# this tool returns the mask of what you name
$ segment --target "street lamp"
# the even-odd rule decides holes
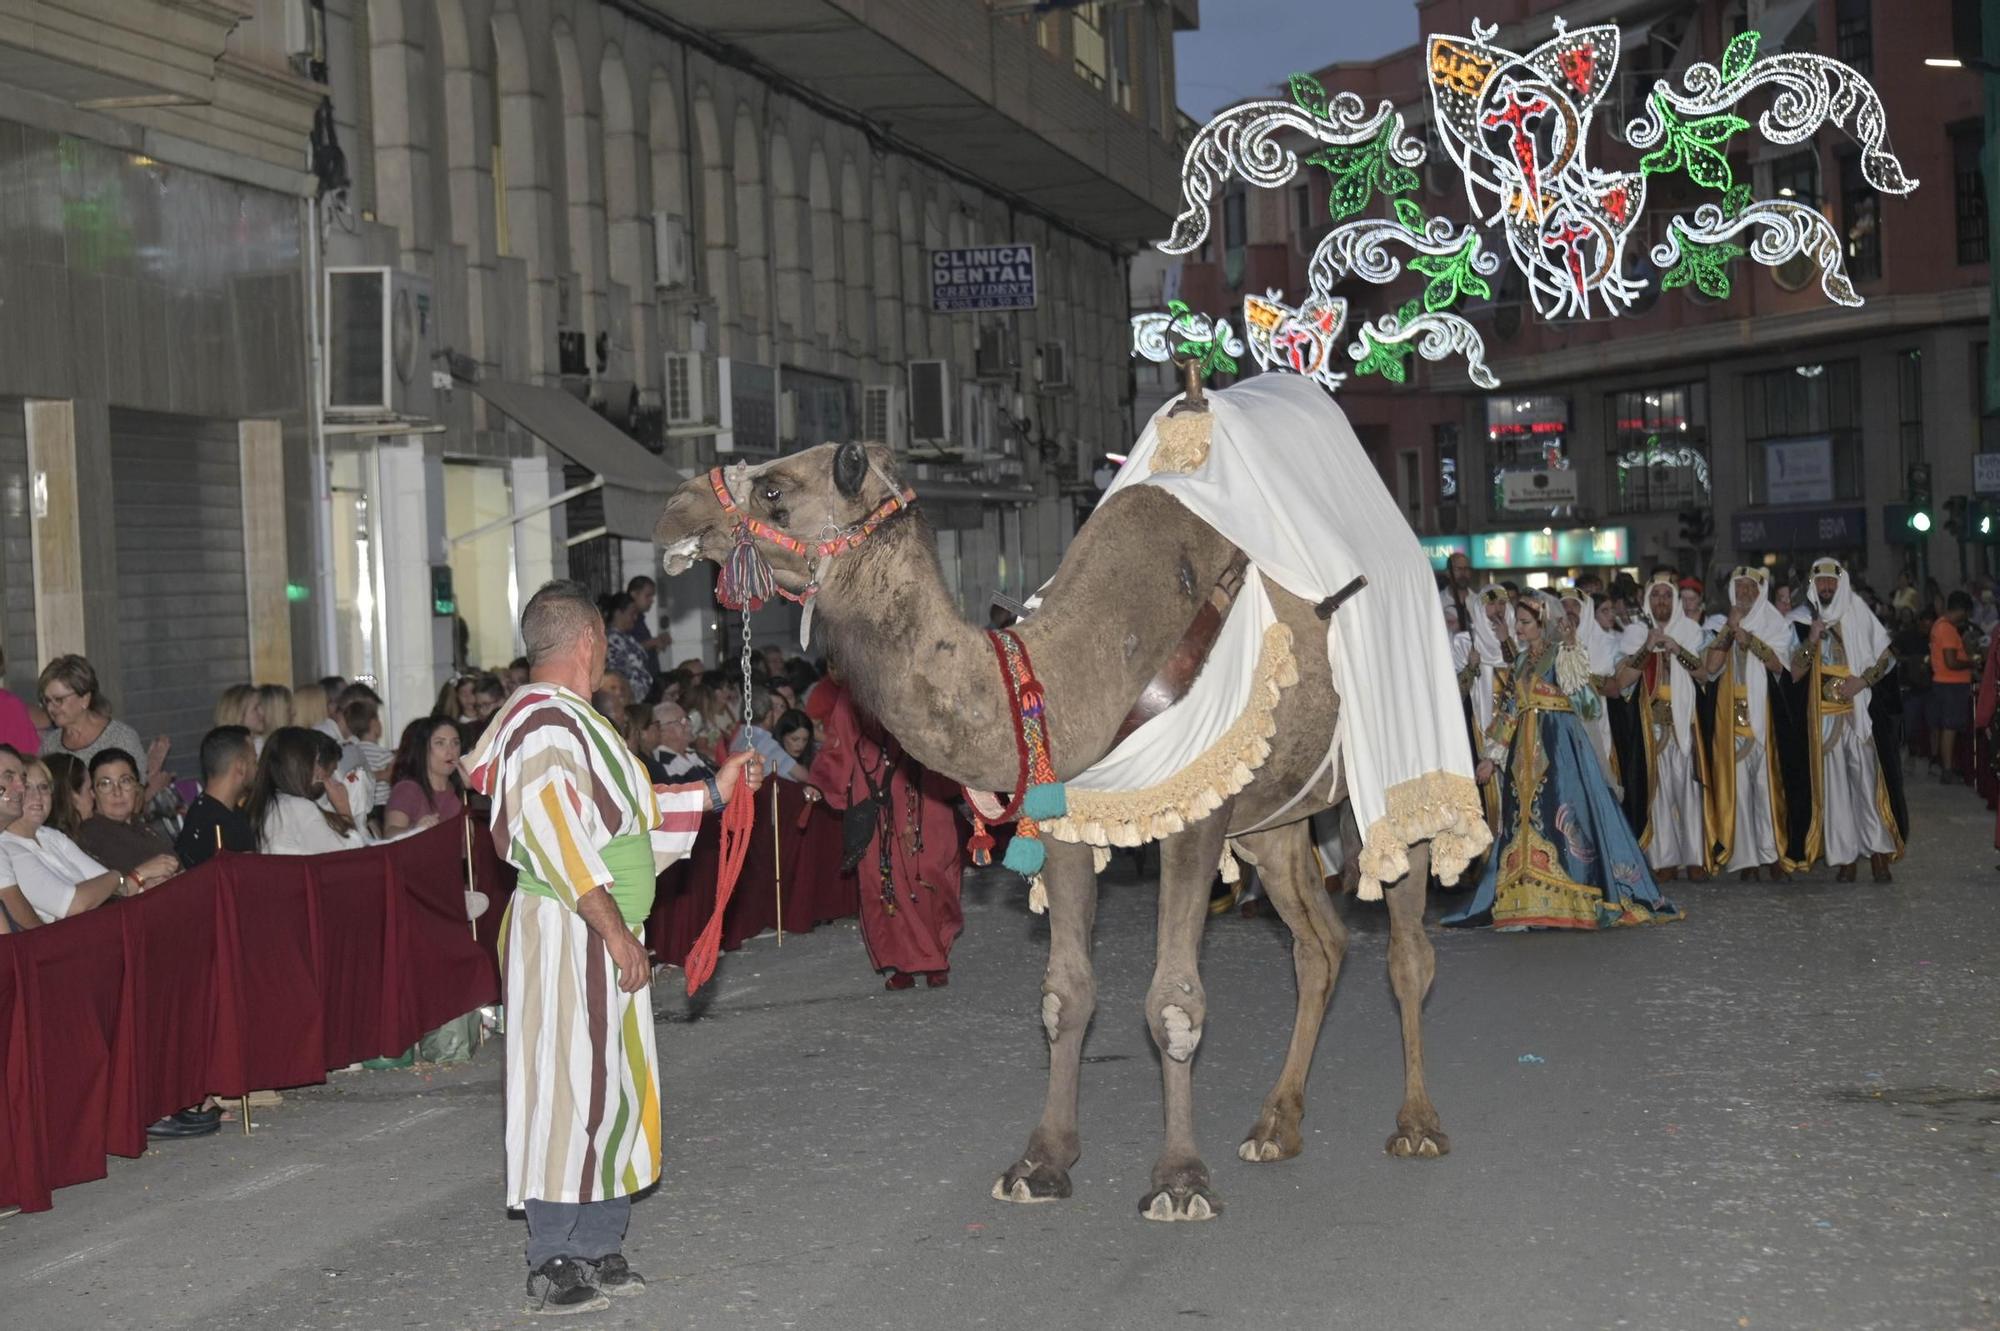
[[[1923,61],[1927,67],[1943,69],[1953,69],[1970,68],[1986,74],[2000,74],[2000,64],[1979,56],[1928,57]]]

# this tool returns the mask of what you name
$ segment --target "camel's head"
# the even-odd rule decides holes
[[[884,500],[901,491],[887,447],[853,442],[825,444],[763,464],[724,466],[723,477],[738,513],[812,547],[837,537],[864,521]],[[666,574],[677,575],[703,559],[722,564],[736,545],[737,522],[717,497],[709,472],[688,480],[670,497],[655,528],[655,540],[663,549]],[[796,593],[806,587],[812,576],[808,557],[768,539],[756,541],[781,586]]]

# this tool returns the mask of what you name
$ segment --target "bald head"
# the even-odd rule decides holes
[[[541,666],[576,649],[579,644],[602,632],[602,621],[591,595],[580,583],[559,579],[544,584],[531,598],[522,614],[521,629],[530,668]]]

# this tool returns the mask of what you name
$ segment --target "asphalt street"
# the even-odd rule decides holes
[[[1968,792],[1915,781],[1918,840],[1893,886],[1836,885],[1826,869],[1795,885],[1678,884],[1686,923],[1593,936],[1438,934],[1438,982],[1426,1010],[1430,1084],[1455,1150],[1441,1162],[1392,1160],[1382,1152],[1400,1094],[1400,1056],[1381,907],[1342,903],[1354,935],[1310,1087],[1304,1156],[1272,1166],[1239,1162],[1234,1149],[1280,1065],[1294,1007],[1288,935],[1270,918],[1213,921],[1203,955],[1211,1012],[1196,1072],[1198,1133],[1228,1211],[1209,1225],[1145,1223],[1135,1211],[1160,1134],[1158,1065],[1138,1007],[1151,971],[1152,890],[1129,876],[1107,882],[1098,929],[1099,1012],[1088,1043],[1076,1197],[1055,1205],[1015,1208],[987,1195],[1039,1113],[1046,1058],[1037,1000],[1047,932],[1008,877],[972,885],[950,989],[884,993],[850,923],[725,955],[717,983],[691,1006],[672,971],[657,984],[669,1148],[664,1183],[636,1207],[626,1252],[653,1289],[562,1325],[663,1328],[1480,1328],[1910,1328],[2000,1328],[2000,883],[1990,817]],[[341,1074],[258,1116],[257,1132],[167,1144],[57,1198],[53,1212],[0,1221],[0,1327],[337,1331],[541,1326],[521,1313],[524,1227],[502,1209],[500,1047],[457,1069]]]

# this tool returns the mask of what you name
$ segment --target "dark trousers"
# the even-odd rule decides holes
[[[630,1195],[586,1203],[566,1203],[527,1199],[524,1206],[529,1231],[526,1262],[532,1271],[553,1258],[564,1257],[594,1262],[621,1251],[632,1207]]]

